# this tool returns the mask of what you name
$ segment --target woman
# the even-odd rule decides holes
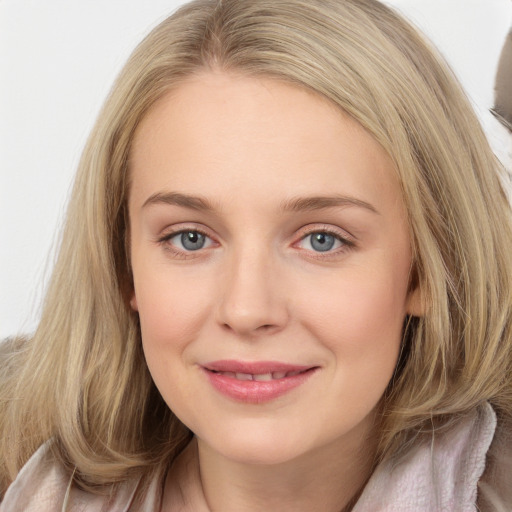
[[[13,479],[0,510],[20,510],[335,510],[508,510],[512,502],[509,489],[511,392],[511,213],[500,183],[500,169],[473,113],[450,72],[412,27],[375,0],[319,1],[200,1],[189,3],[155,29],[132,55],[105,105],[81,160],[60,252],[39,328],[32,339],[13,348],[2,380],[2,446],[5,488]]]

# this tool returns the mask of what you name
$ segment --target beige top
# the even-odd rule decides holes
[[[496,429],[496,415],[489,404],[461,420],[454,429],[419,444],[397,463],[391,460],[380,465],[375,471],[352,512],[476,512],[477,485],[485,469],[486,456]],[[44,444],[32,457],[9,488],[0,507],[1,512],[161,512],[162,490],[165,474],[155,477],[143,503],[135,504],[134,498],[137,493],[138,481],[127,481],[113,498],[100,497],[76,489],[72,484],[72,477],[50,458],[48,447]],[[186,492],[190,464],[191,450],[186,450],[180,460],[180,472],[185,474],[184,480],[171,491],[171,510],[186,510],[198,512],[192,503],[187,503]]]

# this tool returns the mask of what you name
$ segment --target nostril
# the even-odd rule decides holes
[[[278,326],[273,324],[264,324],[252,329],[251,329],[253,333],[259,332],[260,333],[268,333],[274,330],[274,329],[278,329]],[[222,328],[227,331],[236,331],[238,330],[228,323],[222,323]]]
[[[259,326],[256,330],[256,332],[270,334],[277,330],[279,330],[279,328],[277,325],[271,324],[266,324]]]

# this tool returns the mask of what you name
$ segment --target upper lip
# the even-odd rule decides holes
[[[314,366],[293,364],[276,361],[259,361],[249,362],[233,360],[219,360],[206,363],[201,366],[208,370],[218,372],[228,372],[250,374],[258,375],[259,374],[266,374],[276,372],[300,372],[316,367]]]

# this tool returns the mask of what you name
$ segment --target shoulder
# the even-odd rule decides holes
[[[49,444],[45,442],[34,454],[22,469],[15,480],[8,489],[0,507],[0,512],[60,512],[69,501],[72,484],[72,477],[53,457],[49,448]],[[104,498],[97,496],[80,496],[80,506],[88,503],[92,506],[91,510],[101,510]],[[89,510],[89,508],[81,506],[80,510]],[[71,510],[77,509],[74,506]]]
[[[61,510],[65,497],[70,478],[65,472],[51,457],[48,444],[43,444],[34,454],[20,472],[15,480],[8,489],[0,508],[2,512],[9,512],[22,511],[30,512],[38,510],[45,511]]]
[[[503,510],[503,506],[507,510],[512,510],[512,419],[499,418],[495,435],[490,448],[487,454],[487,463],[485,471],[479,483],[479,504],[482,510]]]
[[[134,511],[153,512],[157,510],[154,489],[156,485],[152,485],[143,503],[139,501],[135,504],[135,497],[138,486],[139,480],[128,481],[118,487],[115,493],[95,494],[78,489],[73,483],[73,477],[52,455],[49,445],[45,443],[36,452],[22,469],[14,482],[10,485],[0,506],[0,512],[60,512],[64,509],[68,512],[100,512]]]
[[[379,466],[374,472],[354,510],[356,512],[367,510],[383,512],[429,512],[433,510],[467,511],[477,510],[476,506],[479,492],[479,482],[486,468],[487,455],[496,430],[496,416],[490,405],[486,404],[456,421],[458,422],[445,432],[434,432],[429,438],[422,441],[398,460],[390,459]]]

